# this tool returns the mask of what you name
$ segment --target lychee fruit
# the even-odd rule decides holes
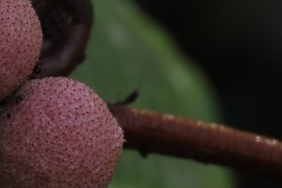
[[[123,133],[116,120],[109,111],[104,101],[93,91],[82,83],[66,78],[59,77],[57,78],[49,77],[51,78],[38,79],[32,80],[24,84],[16,93],[14,97],[0,113],[0,184],[1,188],[11,187],[30,188],[105,188],[110,181],[119,161],[124,140]]]
[[[31,73],[39,57],[40,51],[42,44],[42,33],[40,23],[38,18],[31,4],[31,0],[0,0],[0,100],[11,94],[19,87],[20,87]]]

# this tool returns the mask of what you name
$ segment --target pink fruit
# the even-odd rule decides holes
[[[123,137],[123,133],[116,120],[109,111],[106,104],[100,99],[96,93],[82,83],[66,78],[45,78],[41,80],[33,80],[25,84],[17,92],[13,100],[2,111],[0,115],[0,187],[39,188],[105,188],[111,179],[118,163],[124,141]]]
[[[0,0],[0,89],[0,101],[6,96],[11,94],[25,81],[28,76],[32,71],[35,64],[39,56],[42,43],[42,33],[39,21],[34,9],[32,8],[30,0]]]

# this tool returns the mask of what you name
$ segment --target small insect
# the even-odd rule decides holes
[[[33,71],[35,74],[39,74],[41,70],[42,64],[42,62],[41,61],[37,61],[35,66],[34,67]]]
[[[23,95],[19,95],[15,97],[15,103],[17,104],[21,102],[24,98],[24,96]]]
[[[37,61],[35,67],[34,65],[33,71],[29,76],[29,78],[30,80],[39,78],[39,75],[41,71],[42,63],[41,61]]]
[[[136,100],[139,95],[139,91],[138,90],[134,90],[134,91],[127,96],[127,97],[122,100],[117,101],[113,103],[108,103],[108,105],[118,106],[122,106],[127,105],[132,103]]]

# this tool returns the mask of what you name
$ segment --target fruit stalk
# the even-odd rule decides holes
[[[206,163],[213,163],[226,166],[237,169],[254,173],[260,175],[267,176],[281,180],[282,176],[282,146],[281,142],[252,133],[237,130],[213,123],[207,123],[179,117],[173,115],[163,114],[146,110],[131,109],[123,106],[110,106],[110,110],[124,131],[126,142],[124,146],[126,148],[139,150],[141,155],[145,156],[150,153],[155,153],[185,158],[189,158]]]

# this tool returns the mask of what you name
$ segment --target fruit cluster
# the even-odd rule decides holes
[[[29,76],[32,72],[38,60],[42,43],[42,33],[39,20],[29,0],[0,0],[0,101],[2,101],[0,105],[0,187],[63,187],[83,187],[102,188],[107,186],[117,166],[124,142],[123,133],[116,120],[109,111],[107,106],[97,94],[88,87],[81,83],[67,78],[59,77],[53,77],[29,80]]]

